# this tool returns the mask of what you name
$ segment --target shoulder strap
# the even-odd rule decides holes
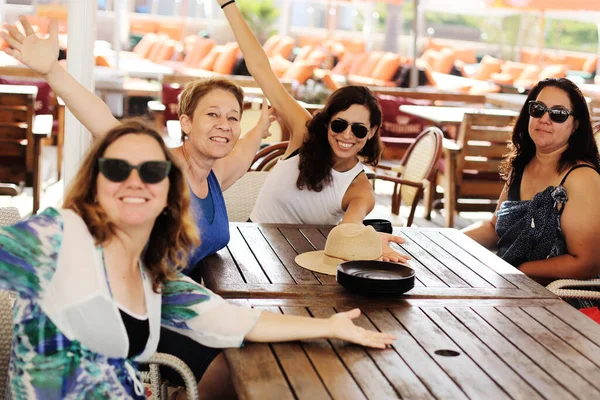
[[[596,168],[590,165],[586,164],[578,164],[580,165],[576,165],[570,169],[567,173],[563,178],[560,183],[561,187],[563,185],[570,173],[574,170],[582,167],[586,167],[594,169],[595,171],[600,173]]]
[[[525,169],[521,168],[517,170],[516,169],[514,178],[509,188],[508,196],[508,200],[513,201],[519,201],[521,200],[520,193],[520,189],[524,170]]]

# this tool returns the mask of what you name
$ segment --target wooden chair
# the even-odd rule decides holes
[[[52,115],[42,115],[34,116],[34,105],[37,87],[33,86],[7,85],[0,85],[0,182],[13,184],[18,193],[25,184],[33,186],[33,208],[32,213],[36,213],[39,208],[41,189],[40,175],[41,149],[41,139],[50,136],[52,129]]]
[[[418,202],[423,196],[426,189],[428,194],[435,190],[434,184],[437,172],[438,164],[441,153],[443,136],[442,131],[436,127],[429,127],[422,132],[409,147],[399,166],[392,167],[381,165],[376,168],[396,172],[398,176],[392,176],[380,174],[375,174],[374,178],[394,182],[392,197],[391,213],[399,215],[400,206],[403,199],[411,208],[409,216],[405,222],[405,226],[411,226]],[[428,207],[429,201],[426,201],[426,215],[431,211]]]
[[[284,142],[275,143],[267,146],[257,152],[253,160],[249,171],[269,171],[283,155],[285,152],[289,143],[288,141],[282,141]]]
[[[444,161],[443,166],[438,175],[438,182],[443,188],[445,227],[453,227],[455,211],[494,211],[503,186],[499,173],[499,167],[503,157],[507,152],[507,144],[511,136],[514,117],[502,115],[490,115],[474,113],[465,113],[463,121],[460,126],[456,142],[444,140]]]

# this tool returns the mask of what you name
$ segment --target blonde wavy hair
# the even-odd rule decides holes
[[[96,141],[84,159],[80,168],[69,187],[63,201],[63,208],[73,210],[84,220],[97,245],[106,244],[115,234],[115,225],[108,220],[105,212],[99,204],[95,202],[97,191],[96,183],[99,172],[98,161],[103,155],[108,147],[118,139],[129,134],[150,136],[159,144],[167,160],[171,162],[172,166],[168,176],[170,182],[167,203],[166,213],[161,213],[156,220],[141,260],[151,273],[154,291],[158,292],[165,281],[173,278],[181,270],[186,267],[189,252],[200,243],[198,229],[192,218],[190,208],[190,195],[188,186],[182,172],[178,167],[160,135],[153,129],[138,121],[128,121],[111,130],[102,138]]]

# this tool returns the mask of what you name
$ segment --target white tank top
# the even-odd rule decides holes
[[[362,163],[358,162],[354,167],[342,173],[332,169],[332,181],[319,192],[312,191],[306,188],[299,190],[296,185],[299,174],[299,155],[295,155],[285,160],[279,160],[268,175],[259,194],[250,218],[253,222],[262,223],[315,224],[337,225],[343,216],[342,200],[349,186],[357,176],[364,169]]]

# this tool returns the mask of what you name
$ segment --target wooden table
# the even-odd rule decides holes
[[[310,298],[318,296],[340,299],[359,299],[368,304],[372,299],[352,294],[338,284],[334,276],[311,272],[297,265],[294,260],[297,254],[324,248],[329,228],[316,226],[239,223],[230,223],[231,239],[227,247],[216,254],[205,259],[201,268],[206,287],[227,298]],[[394,232],[407,240],[400,251],[409,254],[414,258],[408,263],[416,272],[416,286],[404,296],[388,297],[384,299],[391,304],[401,302],[406,298],[547,298],[556,299],[556,296],[457,230],[444,228],[396,228]]]
[[[445,130],[449,138],[455,139],[460,125],[462,122],[465,113],[479,113],[489,115],[503,115],[516,116],[519,114],[512,110],[478,108],[466,107],[429,106],[407,105],[402,105],[398,108],[403,112],[424,119]]]
[[[397,334],[397,340],[390,348],[383,350],[369,349],[335,340],[310,340],[299,342],[264,344],[248,343],[242,348],[225,350],[237,395],[242,399],[422,399],[600,399],[600,326],[562,301],[545,299],[514,299],[508,300],[449,301],[445,300],[404,300],[400,304],[362,307],[363,314],[355,322],[362,327]],[[347,310],[349,305],[333,307],[317,300],[288,300],[254,300],[254,307],[285,314],[327,317],[338,311]]]

